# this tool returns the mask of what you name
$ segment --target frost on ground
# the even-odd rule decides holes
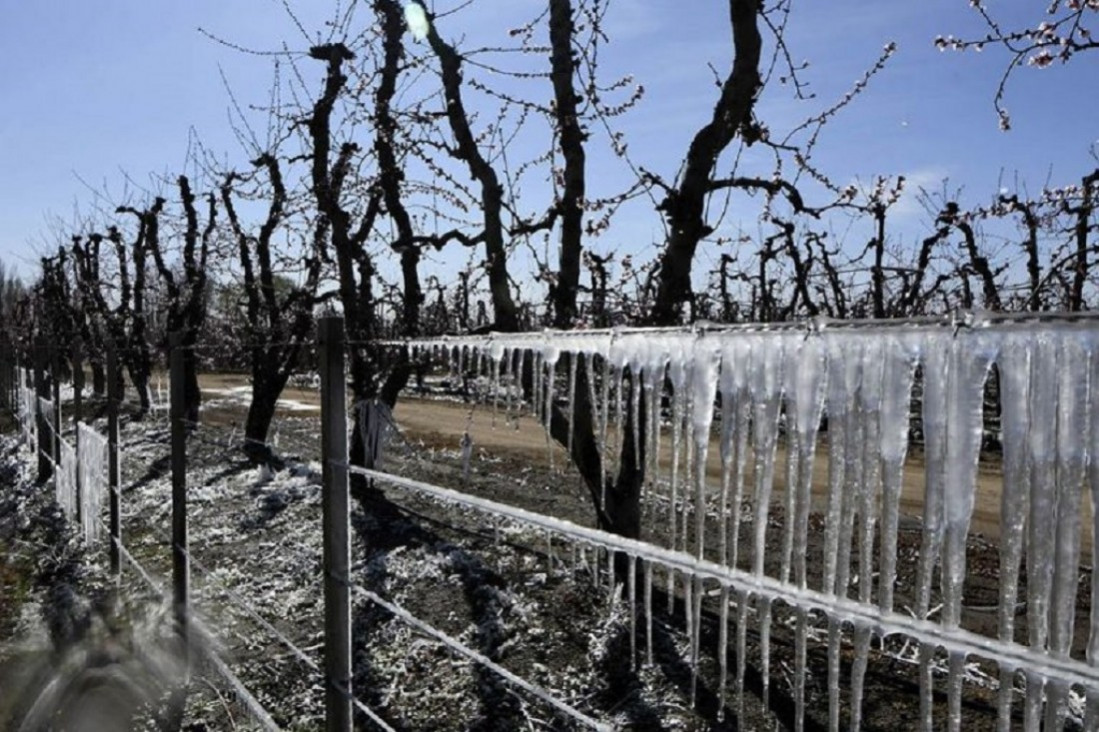
[[[170,482],[166,424],[127,420],[122,431],[122,536],[127,551],[148,573],[147,579],[125,560],[118,590],[107,569],[107,544],[88,547],[54,504],[51,488],[34,485],[29,453],[5,436],[0,444],[0,577],[5,591],[0,606],[0,659],[6,675],[0,682],[0,713],[12,719],[34,713],[32,699],[43,709],[79,708],[49,685],[62,677],[70,689],[84,688],[89,670],[108,663],[111,674],[95,677],[126,689],[134,703],[112,712],[132,715],[134,728],[153,728],[157,723],[185,729],[245,729],[257,726],[244,704],[203,658],[207,651],[218,655],[282,728],[307,730],[323,726],[323,602],[320,519],[320,464],[295,461],[279,472],[253,467],[224,440],[191,438],[188,449],[189,528],[194,617],[201,641],[181,718],[168,718],[180,669],[171,614],[161,594],[171,587]],[[422,502],[403,508],[384,503],[376,514],[354,513],[354,580],[584,713],[619,728],[694,729],[700,720],[683,699],[685,638],[659,623],[657,630],[669,663],[635,671],[630,659],[629,612],[621,591],[608,591],[605,573],[593,587],[593,557],[573,563],[566,546],[547,557],[545,539],[516,530],[487,531],[473,518]],[[361,597],[353,607],[355,688],[357,697],[398,729],[451,730],[574,729],[577,723]],[[301,443],[318,440],[314,419],[285,420],[281,429]]]

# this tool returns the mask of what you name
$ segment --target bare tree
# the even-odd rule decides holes
[[[198,423],[201,394],[198,382],[198,356],[195,349],[206,315],[206,291],[210,250],[217,225],[217,197],[212,192],[206,196],[207,212],[205,224],[200,227],[200,219],[190,181],[186,175],[179,175],[176,181],[184,216],[183,241],[180,256],[181,270],[173,270],[168,263],[157,221],[151,218],[146,224],[146,247],[151,254],[168,296],[166,324],[169,332],[179,332],[181,336],[184,382],[184,419],[191,423]],[[135,264],[135,275],[144,278],[144,267]],[[120,209],[139,215],[137,211]]]
[[[279,291],[272,239],[286,221],[288,195],[279,160],[268,152],[252,162],[257,172],[246,176],[232,172],[227,173],[219,189],[221,202],[237,245],[245,304],[246,325],[243,332],[250,367],[252,396],[245,424],[244,452],[257,462],[272,463],[277,458],[267,445],[267,437],[279,397],[298,364],[305,343],[312,339],[313,309],[318,302],[317,291],[322,269],[322,252],[316,247],[323,247],[325,221],[316,223],[322,230],[314,234],[303,260],[304,269],[301,285],[291,284],[284,293]],[[234,199],[234,186],[241,182],[250,182],[263,170],[270,188],[267,198],[267,213],[256,235],[251,235],[241,222]]]

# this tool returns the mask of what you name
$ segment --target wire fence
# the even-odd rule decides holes
[[[358,700],[350,682],[350,596],[362,597],[581,724],[600,729],[608,725],[351,578],[348,487],[353,475],[400,492],[514,523],[605,556],[608,582],[629,596],[630,658],[652,660],[653,583],[664,579],[669,603],[684,601],[692,676],[699,671],[703,603],[719,613],[720,707],[731,675],[738,713],[743,710],[747,626],[756,621],[766,696],[772,626],[782,617],[794,628],[792,684],[799,728],[806,722],[808,647],[818,641],[827,651],[828,727],[839,728],[842,709],[857,729],[875,636],[882,654],[901,638],[904,656],[918,669],[920,728],[960,729],[973,662],[990,670],[999,727],[1060,728],[1070,716],[1089,729],[1099,727],[1099,669],[1084,656],[1099,644],[1099,616],[1076,607],[1082,556],[1094,548],[1099,524],[1082,525],[1085,494],[1097,498],[1099,327],[1092,317],[989,317],[904,322],[677,330],[636,329],[573,333],[504,334],[381,344],[486,381],[483,399],[529,410],[550,434],[557,418],[568,427],[554,436],[574,455],[574,439],[592,442],[603,486],[614,486],[629,468],[643,468],[646,518],[666,527],[658,543],[636,541],[377,469],[394,421],[382,403],[368,400],[348,406],[342,322],[324,319],[318,345],[321,418],[326,657],[323,664],[288,638],[194,554],[187,544],[187,440],[227,453],[248,444],[274,451],[279,445],[183,418],[180,404],[169,399],[173,488],[173,598],[187,606],[192,567],[327,685],[329,721],[347,729],[352,707],[385,730],[385,718]],[[994,502],[1002,523],[995,547],[994,623],[974,629],[968,564],[990,373],[996,374],[996,413],[1003,446]],[[52,449],[61,407],[23,385],[19,391],[21,429],[64,481],[79,458]],[[917,486],[906,483],[914,393],[918,388],[923,474]],[[918,498],[910,567],[901,566],[901,498],[906,489]],[[347,436],[357,427],[368,469],[350,463]],[[841,661],[849,638],[850,676],[841,705]],[[317,445],[287,437],[283,447],[316,456]],[[585,402],[592,422],[579,434],[576,404]],[[149,582],[152,578],[119,543],[117,550]],[[811,516],[819,516],[819,542],[809,542]],[[65,488],[57,494],[65,506],[77,507]],[[1099,597],[1099,579],[1088,577],[1092,598]],[[810,572],[809,553],[820,555],[820,569]],[[1026,641],[1017,640],[1016,625],[1026,626]],[[605,491],[596,508],[609,512]]]

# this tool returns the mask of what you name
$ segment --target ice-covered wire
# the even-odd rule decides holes
[[[612,730],[611,726],[594,719],[556,698],[543,688],[530,683],[490,659],[416,617],[402,607],[386,600],[375,593],[359,586],[351,585],[353,591],[385,609],[422,632],[435,638],[454,651],[476,662],[492,671],[514,685],[530,693],[570,717],[598,730]]]
[[[223,679],[228,683],[232,690],[243,703],[253,718],[267,730],[277,732],[281,729],[262,705],[251,693],[220,657],[212,651],[208,651],[206,655],[208,660]]]
[[[967,630],[945,626],[834,595],[786,584],[775,578],[722,565],[684,553],[616,535],[475,496],[382,472],[349,465],[348,471],[380,482],[532,526],[577,541],[597,546],[655,563],[689,577],[716,581],[770,602],[778,601],[796,607],[823,612],[827,617],[842,618],[858,626],[883,629],[886,634],[905,634],[931,648],[942,646],[953,652],[980,656],[996,663],[1002,668],[1028,668],[1044,676],[1061,678],[1086,686],[1099,686],[1099,669],[1066,657],[1048,655],[1039,649],[1011,644],[999,644],[995,640]]]
[[[205,655],[214,668],[223,678],[256,721],[260,723],[265,729],[277,731],[280,729],[268,712],[225,663],[211,648],[204,646]],[[138,573],[151,588],[162,598],[166,596],[164,588],[154,580],[141,564],[119,542],[118,547],[121,555]]]
[[[183,550],[184,555],[188,558],[191,565],[207,576],[212,583],[216,585],[239,607],[262,627],[275,637],[290,650],[295,657],[315,672],[324,673],[319,665],[314,661],[300,648],[252,608],[247,601],[221,581],[214,577],[213,571],[200,562],[188,551]]]

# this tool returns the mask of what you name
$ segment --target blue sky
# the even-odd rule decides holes
[[[53,241],[50,218],[71,219],[75,206],[88,213],[96,198],[81,180],[121,196],[128,176],[139,186],[148,184],[150,174],[179,173],[193,128],[208,148],[244,165],[228,121],[229,99],[219,76],[219,67],[243,102],[262,102],[271,77],[270,61],[223,48],[197,31],[198,26],[245,46],[275,50],[283,40],[298,49],[307,44],[273,0],[190,0],[180,3],[120,0],[73,4],[70,0],[0,1],[0,100],[0,259],[33,277],[39,250]],[[984,29],[964,0],[835,0],[826,3],[795,0],[787,41],[795,58],[812,62],[804,76],[819,99],[804,104],[778,84],[766,88],[757,111],[772,129],[780,132],[843,94],[892,40],[899,51],[865,94],[826,128],[814,162],[838,181],[868,183],[875,174],[905,175],[913,185],[937,187],[944,176],[966,188],[968,202],[984,202],[997,191],[1002,171],[1010,188],[1016,175],[1036,193],[1050,176],[1055,185],[1073,182],[1097,165],[1087,151],[1099,138],[1099,95],[1093,94],[1096,60],[1081,56],[1073,65],[1042,70],[1020,69],[1006,97],[1015,125],[1010,133],[1000,133],[991,100],[1007,57],[993,48],[982,53],[941,53],[932,45],[936,34],[977,35]],[[647,91],[642,103],[619,123],[635,161],[671,180],[694,132],[709,117],[716,95],[708,61],[724,74],[732,54],[726,3],[697,0],[612,0],[606,26],[612,42],[603,50],[606,78],[629,72]],[[460,15],[445,19],[444,37],[507,41],[507,30],[542,6],[535,0],[480,0]],[[638,204],[607,235],[591,243],[599,251],[623,249],[651,256],[663,229],[650,204]],[[596,189],[613,190],[629,177],[620,162],[593,153],[589,174]],[[1039,21],[1044,3],[1019,0],[991,4],[1010,24]],[[735,198],[726,225],[750,233],[757,231],[758,199]],[[923,217],[910,194],[900,205],[894,237],[916,237]],[[335,3],[315,0],[293,4],[309,31],[321,27]],[[456,4],[437,0],[437,11]]]

